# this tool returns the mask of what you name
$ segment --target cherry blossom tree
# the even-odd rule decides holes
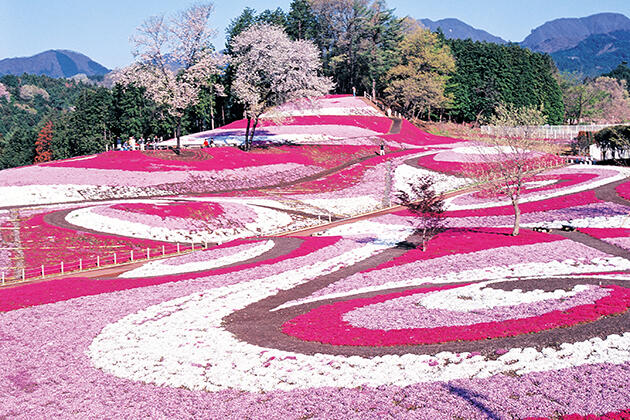
[[[159,105],[164,105],[177,122],[177,149],[180,149],[181,121],[186,108],[197,103],[200,90],[212,82],[212,77],[220,73],[225,61],[221,56],[215,53],[211,41],[216,32],[207,25],[214,8],[212,3],[191,6],[169,19],[162,15],[148,18],[142,25],[137,28],[137,32],[131,39],[133,46],[133,53],[136,59],[135,63],[117,72],[113,80],[123,85],[133,84],[144,87],[147,95]],[[216,85],[217,93],[221,92],[220,86]]]
[[[464,175],[479,182],[481,191],[491,196],[509,199],[514,209],[514,222],[512,235],[517,236],[520,231],[520,197],[530,176],[545,169],[559,164],[561,160],[550,154],[553,149],[546,142],[533,139],[529,129],[544,123],[545,118],[541,109],[532,106],[520,107],[500,104],[495,111],[495,115],[491,118],[490,123],[502,129],[499,136],[495,138],[486,139],[487,144],[480,145],[477,150],[477,162],[464,165]]]
[[[320,96],[329,92],[334,87],[331,80],[320,75],[322,66],[318,49],[311,41],[303,40],[292,41],[282,29],[276,26],[265,24],[255,24],[235,37],[232,42],[231,66],[234,70],[234,80],[232,86],[232,92],[243,105],[247,125],[245,139],[245,148],[250,150],[255,131],[262,114],[274,107],[295,100]]]

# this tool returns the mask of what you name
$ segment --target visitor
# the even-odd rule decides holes
[[[136,141],[134,137],[135,136],[130,136],[129,141],[129,149],[131,150],[135,150],[136,148]]]
[[[128,151],[129,149],[129,143],[126,141],[125,141],[122,147],[123,152],[124,151]]]
[[[208,139],[206,139],[208,138],[204,139],[203,146],[201,147],[205,148],[208,148],[209,146]]]
[[[356,97],[356,87],[353,86],[352,88],[353,96],[354,97]]]
[[[145,141],[143,137],[141,137],[138,141],[139,147],[141,151],[144,151],[145,149]]]
[[[211,147],[215,147],[214,144],[214,140],[211,136],[209,146]]]
[[[380,151],[379,153],[382,157],[385,153],[384,144],[382,141],[380,145]]]
[[[116,150],[121,150],[122,145],[122,141],[120,137],[117,137],[115,141],[116,146]]]

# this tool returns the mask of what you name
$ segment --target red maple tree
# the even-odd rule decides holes
[[[40,131],[37,138],[36,143],[35,141],[36,155],[33,163],[37,163],[46,162],[52,160],[52,154],[51,145],[53,130],[53,125],[51,121],[48,121]]]

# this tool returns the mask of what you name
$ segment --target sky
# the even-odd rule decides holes
[[[85,54],[94,60],[111,69],[128,65],[133,59],[130,50],[129,37],[148,16],[174,13],[194,3],[178,0],[0,0],[0,58],[30,56],[49,49],[69,49]],[[444,18],[457,18],[473,26],[510,41],[520,42],[536,27],[550,20],[563,17],[581,17],[602,12],[618,12],[630,17],[630,0],[430,0],[387,0],[387,5],[395,9],[396,15],[436,20]],[[215,14],[211,17],[211,26],[217,29],[217,36],[214,43],[218,50],[224,48],[224,31],[230,21],[240,14],[245,7],[252,7],[258,11],[280,7],[287,11],[292,0],[215,0]]]

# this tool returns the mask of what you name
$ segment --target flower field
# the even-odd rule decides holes
[[[458,175],[462,162],[475,162],[477,145],[421,132],[406,121],[397,123],[360,98],[332,95],[310,103],[292,103],[277,109],[261,126],[277,144],[245,153],[230,146],[186,151],[177,157],[166,152],[115,152],[3,171],[0,177],[8,201],[0,211],[0,265],[7,276],[24,267],[45,267],[50,277],[0,286],[0,418],[272,418],[565,419],[630,418],[630,209],[627,168],[591,165],[560,166],[529,177],[521,196],[522,232],[512,237],[513,208],[507,200],[470,189],[470,180]],[[414,215],[396,205],[396,193],[410,181],[428,175],[434,177],[436,190],[448,194],[445,229],[428,241],[426,252],[412,246]],[[108,261],[115,254],[154,252],[179,244],[198,247],[195,252],[142,260],[95,271],[58,275],[60,261]],[[215,138],[242,134],[242,120],[214,131]],[[377,155],[381,140],[386,145],[386,155]]]

